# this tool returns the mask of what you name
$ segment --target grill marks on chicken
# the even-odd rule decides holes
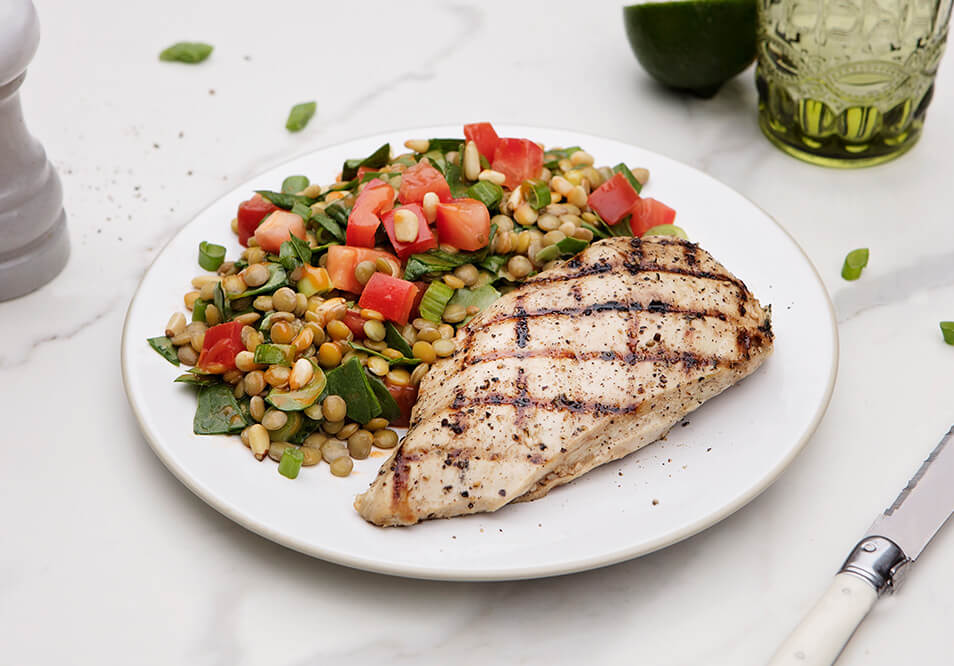
[[[368,520],[379,525],[408,525],[423,519],[495,510],[513,500],[533,499],[603,463],[617,459],[659,438],[688,412],[756,369],[772,350],[770,316],[740,281],[694,244],[674,238],[655,237],[650,239],[614,238],[596,243],[558,268],[539,274],[496,302],[458,333],[458,353],[434,366],[424,380],[408,434],[367,491],[356,499],[355,508]]]

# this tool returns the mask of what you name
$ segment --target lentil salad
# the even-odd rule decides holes
[[[171,362],[192,367],[175,380],[198,387],[195,434],[237,434],[258,460],[276,459],[281,474],[295,479],[302,467],[327,462],[333,475],[345,476],[375,448],[392,449],[400,439],[393,428],[407,425],[420,381],[433,363],[456,352],[455,331],[515,284],[574,255],[595,240],[615,235],[684,234],[671,224],[676,212],[657,201],[639,196],[649,171],[624,165],[597,168],[591,155],[578,147],[547,149],[525,138],[499,138],[489,122],[465,125],[463,139],[409,139],[406,152],[395,157],[387,143],[366,157],[346,160],[334,184],[321,186],[300,175],[287,177],[278,191],[261,190],[240,205],[231,228],[246,248],[236,260],[226,260],[224,247],[208,242],[200,244],[198,262],[207,272],[194,278],[183,303],[188,313],[174,312],[163,335],[148,342]]]

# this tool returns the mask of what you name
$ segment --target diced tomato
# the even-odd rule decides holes
[[[492,168],[504,174],[506,178],[505,186],[513,190],[525,180],[536,178],[541,174],[543,159],[543,150],[535,143],[527,139],[501,138],[497,143],[492,162]]]
[[[211,327],[206,330],[202,349],[196,367],[206,372],[219,374],[235,368],[235,357],[241,351],[246,350],[241,338],[241,333],[243,326],[243,322],[228,322]]]
[[[418,290],[417,286],[411,282],[376,272],[371,277],[361,294],[358,304],[361,308],[374,310],[382,314],[384,318],[400,325],[406,325]]]
[[[402,260],[406,260],[411,254],[420,253],[437,247],[437,241],[427,223],[426,218],[421,207],[415,203],[411,203],[400,208],[391,210],[383,216],[382,221],[388,236],[397,254]],[[408,210],[414,213],[418,219],[418,235],[416,241],[402,242],[396,239],[394,227],[394,215],[399,210]]]
[[[346,311],[343,321],[351,331],[355,339],[361,340],[365,339],[364,327],[365,319],[361,317],[360,312],[357,310],[350,309]]]
[[[635,236],[640,236],[654,226],[672,224],[676,215],[675,210],[652,198],[640,198],[633,207],[630,222],[631,230]]]
[[[269,214],[278,209],[275,205],[265,199],[260,195],[256,193],[253,197],[239,205],[237,213],[237,221],[239,241],[243,246],[247,246],[248,239],[254,234],[261,221]]]
[[[418,292],[412,305],[411,312],[409,319],[412,320],[420,317],[419,307],[425,293],[430,283],[423,281],[415,281],[414,283],[418,288]]]
[[[268,253],[279,254],[281,244],[289,239],[293,235],[301,239],[306,237],[306,229],[302,217],[294,213],[280,209],[274,211],[259,225],[254,234],[254,238],[260,247]]]
[[[464,198],[447,203],[438,204],[436,221],[439,238],[441,243],[445,243],[464,251],[475,251],[486,246],[489,242],[490,224],[490,218],[488,208],[482,203],[474,199]]]
[[[621,174],[617,173],[589,195],[588,204],[605,222],[611,225],[618,223],[622,218],[629,214],[639,200],[639,195],[626,178]]]
[[[474,141],[478,149],[479,153],[489,161],[493,161],[496,148],[499,138],[495,130],[489,122],[479,122],[479,123],[464,124],[464,130],[465,138],[469,141]]]
[[[399,385],[390,383],[386,383],[386,387],[391,394],[401,411],[401,416],[399,420],[390,422],[392,426],[401,427],[409,426],[411,411],[417,399],[418,387],[409,385]]]
[[[398,258],[389,253],[372,249],[338,245],[334,245],[328,248],[328,258],[326,268],[333,284],[336,289],[353,293],[360,293],[363,288],[354,275],[355,266],[362,261],[375,261],[379,258],[384,258],[393,261],[395,265],[400,265]]]
[[[450,188],[445,178],[436,168],[425,162],[420,162],[401,173],[402,178],[398,198],[401,203],[406,204],[414,202],[419,203],[423,201],[424,195],[428,192],[433,192],[438,195],[440,201],[445,202],[451,200]]]
[[[375,234],[380,223],[380,215],[391,209],[393,205],[394,193],[393,187],[376,178],[368,182],[357,198],[349,216],[346,232],[346,241],[349,246],[373,247]]]

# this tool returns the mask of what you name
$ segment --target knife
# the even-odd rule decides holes
[[[777,651],[768,666],[829,666],[835,662],[851,636],[882,593],[897,590],[911,565],[954,511],[954,444],[954,427],[952,427],[924,462],[896,499],[874,522],[866,535],[853,549],[829,588]]]

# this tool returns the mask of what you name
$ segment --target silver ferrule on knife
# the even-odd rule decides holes
[[[893,541],[881,536],[867,536],[857,544],[840,569],[838,573],[848,573],[859,577],[871,584],[880,595],[887,591],[895,591],[903,579],[903,575],[911,561]]]

